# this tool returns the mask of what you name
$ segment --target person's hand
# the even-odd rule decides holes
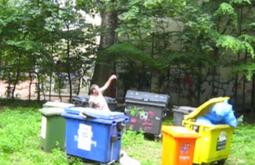
[[[112,80],[117,79],[117,76],[115,75],[111,75],[110,79]]]

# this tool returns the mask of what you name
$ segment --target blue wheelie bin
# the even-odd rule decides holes
[[[66,109],[64,113],[62,114],[66,120],[66,153],[71,156],[79,157],[85,160],[90,160],[95,161],[101,163],[109,163],[114,162],[119,160],[120,151],[121,147],[121,139],[123,127],[126,122],[128,122],[128,117],[124,113],[118,112],[111,112],[99,111],[92,108],[78,107],[73,107]]]

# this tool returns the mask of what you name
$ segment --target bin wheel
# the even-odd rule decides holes
[[[226,160],[227,159],[224,159],[217,161],[217,165],[224,165]]]
[[[116,165],[114,164],[118,162],[114,161],[113,162],[105,163],[101,163],[98,165]]]
[[[69,165],[71,165],[75,163],[76,162],[76,158],[70,155],[67,155],[67,160]]]
[[[226,160],[227,159],[221,159],[223,160],[219,160],[212,162],[208,163],[196,164],[192,164],[195,165],[224,165]]]
[[[158,141],[161,140],[162,136],[161,132],[160,134],[158,134],[154,135],[154,140]]]

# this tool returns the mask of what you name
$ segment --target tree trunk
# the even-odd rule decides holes
[[[150,88],[152,92],[159,92],[160,89],[159,86],[160,83],[159,82],[160,75],[159,71],[153,70],[151,74],[151,81]],[[155,35],[153,32],[152,36],[151,51],[151,56],[155,58],[158,58],[158,54],[155,54],[155,49],[154,51],[155,43]]]
[[[41,90],[40,85],[40,73],[36,73],[37,77],[37,88],[36,86],[37,92],[37,101],[40,101]]]
[[[241,35],[242,31],[242,27],[243,15],[243,11],[242,7],[240,7],[238,15],[238,35]],[[236,97],[238,97],[238,80],[239,76],[237,72],[235,76],[234,91],[234,99],[236,102],[236,104],[239,104],[237,100],[240,100]],[[240,59],[240,54],[238,54],[237,59],[238,62]]]
[[[50,77],[49,88],[49,101],[51,101],[52,89],[52,78],[53,74],[51,69]]]
[[[79,79],[77,92],[76,95],[79,95],[81,87],[82,77],[79,78]]]
[[[160,92],[160,87],[159,89],[160,83],[159,81],[160,75],[159,71],[152,71],[151,84],[151,91],[153,92],[157,92],[155,93]]]
[[[102,30],[100,42],[99,49],[100,50],[104,49],[114,44],[115,42],[115,31],[117,24],[117,12],[115,11],[109,10],[105,10],[101,12],[102,23],[101,26],[103,30]],[[94,84],[94,83],[99,85],[100,86],[104,84],[104,83],[112,73],[115,73],[114,68],[114,63],[113,59],[109,58],[105,58],[102,60],[98,55],[94,70],[94,72],[91,83]],[[106,91],[105,95],[111,96],[116,94],[113,91],[112,85],[108,88],[110,88],[110,90]]]
[[[50,75],[49,90],[49,101],[51,101],[52,93],[52,85],[53,71],[53,66],[54,62],[53,57],[54,50],[54,46],[52,43],[51,48],[51,53],[52,57],[50,57],[52,61],[51,65],[50,66]]]
[[[246,78],[244,74],[243,76],[243,85],[242,89],[243,87],[242,92],[242,107],[245,107],[246,99]],[[245,52],[245,54],[244,61],[246,65],[247,59],[247,52]]]
[[[215,85],[216,81],[217,71],[217,66],[213,65],[212,70],[212,80],[211,85],[212,83],[211,87],[212,85],[212,90],[211,97],[216,97],[218,94],[216,88],[216,83]],[[213,55],[214,63],[214,64],[218,64],[219,58],[219,52],[218,48],[215,48],[214,51]]]
[[[60,100],[61,101],[62,101],[61,90],[61,79],[59,75],[58,80],[58,89],[57,87],[58,91],[58,96]]]
[[[251,107],[253,107],[254,109],[255,105],[255,74],[253,74],[252,79],[252,84],[251,97]]]
[[[8,85],[6,91],[6,96],[9,100],[10,97],[11,91],[11,74],[12,73],[8,72]]]
[[[31,90],[33,78],[32,79],[32,74],[33,73],[29,72],[29,80],[30,78],[29,87],[29,95],[28,98],[30,102],[31,99]]]
[[[67,70],[68,76],[69,90],[69,102],[71,102],[72,96],[72,85],[71,72],[70,74],[71,71],[70,66],[71,68],[70,63],[70,42],[71,41],[67,40]]]
[[[246,97],[246,92],[245,94],[246,88],[246,78],[247,77],[243,76],[243,80],[242,89],[242,107],[245,107]]]
[[[202,73],[200,72],[198,74],[196,86],[197,95],[196,96],[196,105],[202,104],[201,103],[201,101],[200,103],[201,99],[202,83],[203,83],[202,78]],[[200,71],[202,70],[201,64],[199,64],[198,69]]]
[[[12,94],[12,99],[14,99],[15,98],[14,94],[16,89],[16,87],[18,83],[20,75],[20,61],[17,68],[16,77],[13,85]]]

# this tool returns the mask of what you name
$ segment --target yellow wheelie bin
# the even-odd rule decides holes
[[[216,125],[196,124],[196,119],[201,116],[205,114],[209,111],[211,107],[217,103],[224,102],[230,98],[228,97],[216,97],[218,98],[213,98],[207,101],[200,106],[196,108],[193,112],[188,115],[186,115],[183,121],[183,126],[191,130],[194,130],[200,134],[200,138],[197,139],[195,146],[194,156],[193,163],[196,164],[208,164],[214,162],[218,162],[218,164],[224,164],[225,161],[228,157],[230,153],[232,137],[233,132],[233,128],[226,124]]]

